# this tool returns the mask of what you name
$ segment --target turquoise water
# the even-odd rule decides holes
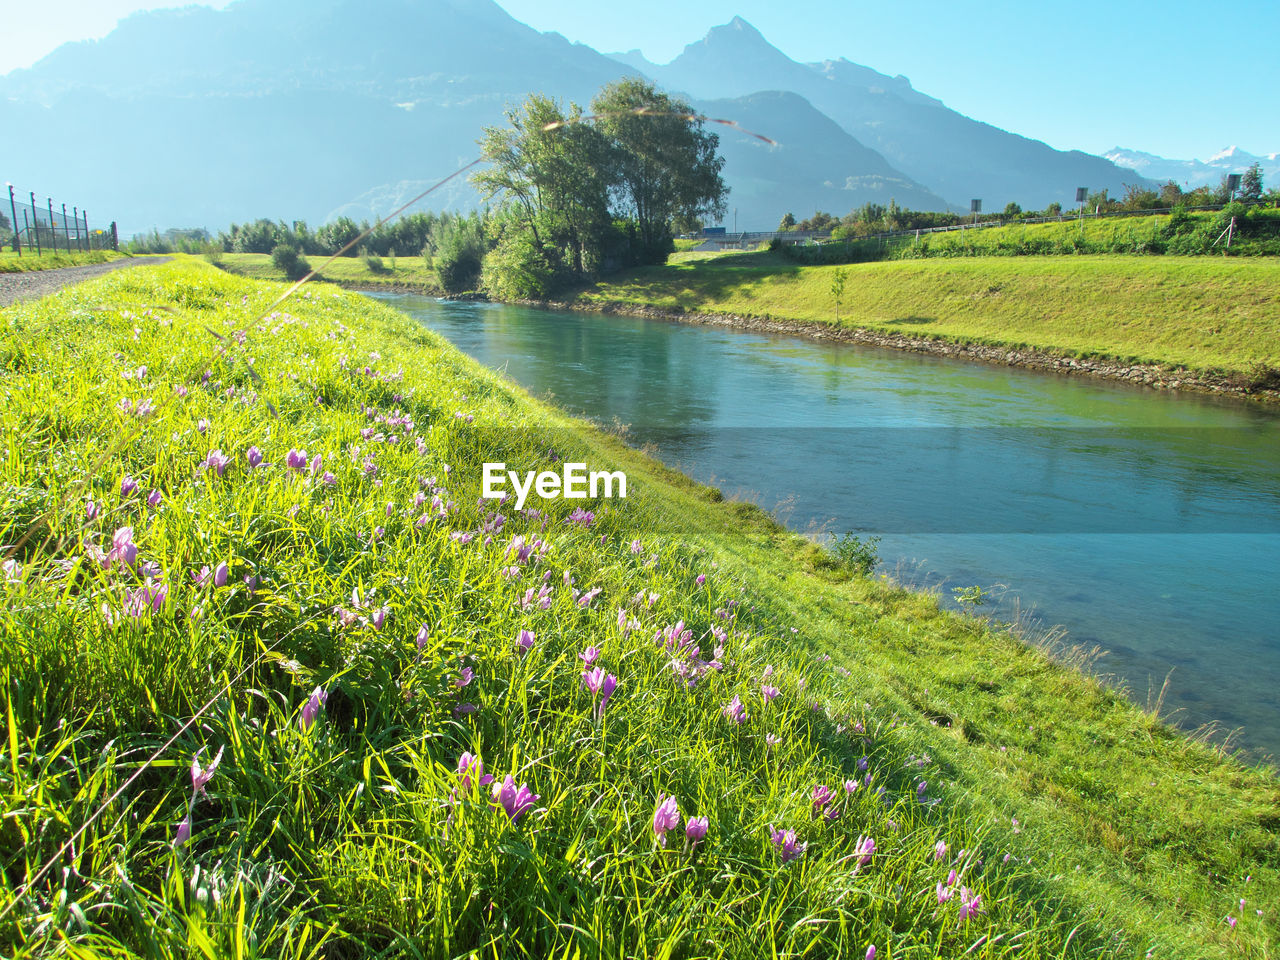
[[[1238,733],[1235,743],[1280,756],[1280,413],[1240,403],[896,352],[716,328],[485,304],[444,302],[410,295],[382,295],[477,359],[570,412],[628,425],[633,445],[653,444],[664,461],[734,496],[750,498],[797,530],[881,536],[882,568],[911,583],[951,588],[981,585],[999,598],[985,610],[1004,618],[1029,609],[1045,626],[1062,625],[1071,641],[1108,650],[1094,669],[1121,679],[1143,705],[1170,677],[1163,708],[1189,729],[1211,721]]]

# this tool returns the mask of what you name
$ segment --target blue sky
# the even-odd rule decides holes
[[[498,0],[516,19],[608,52],[638,48],[651,60],[665,63],[712,27],[741,14],[787,55],[804,62],[843,56],[887,73],[908,75],[915,87],[978,119],[1058,146],[1100,152],[1119,144],[1176,158],[1205,158],[1231,143],[1256,154],[1280,151],[1280,61],[1274,41],[1280,33],[1280,4],[1272,0],[1239,0],[1230,4],[1167,0],[1079,0],[1070,4],[1032,0],[913,0],[909,3],[859,0],[650,0],[640,3],[602,3],[598,0]],[[29,64],[65,41],[104,36],[120,18],[137,9],[182,5],[169,0],[46,0],[21,4],[4,14],[5,39],[0,45],[0,73]],[[211,0],[206,5],[224,8],[230,0]]]

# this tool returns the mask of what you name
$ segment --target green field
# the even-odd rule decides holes
[[[812,543],[538,402],[398,312],[320,284],[277,306],[280,290],[182,257],[166,265],[126,271],[0,313],[4,440],[0,542],[16,546],[3,572],[4,735],[0,743],[0,955],[14,956],[281,957],[843,957],[916,958],[1273,957],[1280,948],[1280,789],[1274,776],[1181,735],[1090,678],[1003,631],[939,609],[937,599],[854,574]],[[628,472],[627,500],[533,501],[541,515],[478,499],[482,462],[551,471],[566,459]],[[538,795],[514,821],[460,761],[465,752],[483,757],[485,772]],[[587,647],[618,684],[606,707],[582,682]],[[681,819],[663,846],[654,835],[655,808],[673,795]],[[691,845],[683,831],[689,817],[707,817],[705,837]],[[18,902],[16,889],[50,859],[55,866]],[[191,776],[223,754],[201,794]],[[101,807],[103,811],[59,858],[58,850]],[[740,724],[725,712],[736,696],[746,708]]]
[[[667,266],[646,268],[590,287],[575,298],[584,306],[620,303],[686,311],[740,314],[834,325],[835,301],[831,288],[836,270],[843,270],[847,280],[840,307],[840,325],[901,334],[1039,350],[1066,355],[1181,366],[1194,370],[1250,371],[1256,364],[1280,365],[1280,260],[1267,258],[1101,256],[957,258],[866,263],[846,266],[800,266],[772,252],[675,255]]]
[[[371,270],[362,257],[339,257],[324,269],[320,279],[348,286],[358,286],[371,288],[408,286],[430,291],[440,289],[435,271],[427,266],[421,257],[380,258],[383,266],[381,271]],[[221,255],[219,262],[228,272],[257,279],[284,281],[284,274],[272,264],[270,254],[226,253]],[[321,256],[307,257],[313,269],[318,267],[328,258]]]
[[[109,250],[68,253],[64,251],[54,253],[47,251],[41,256],[30,250],[24,248],[21,256],[11,250],[0,250],[0,273],[25,272],[99,263],[120,259],[124,254]]]

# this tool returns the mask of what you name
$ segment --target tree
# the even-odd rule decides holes
[[[1180,186],[1172,180],[1168,180],[1160,187],[1159,196],[1159,205],[1164,208],[1171,208],[1179,205],[1184,202],[1184,195]]]
[[[778,232],[784,232],[794,230],[797,222],[793,212],[787,212],[782,218],[779,224]]]
[[[831,290],[835,303],[835,324],[839,326],[839,308],[846,281],[845,271],[841,268],[837,268],[833,274],[831,284]]]
[[[1044,217],[1057,217],[1062,215],[1062,204],[1056,201],[1050,203],[1046,208],[1044,212]]]
[[[507,246],[508,252],[520,250],[519,262],[526,264],[530,255],[542,258],[549,270],[577,278],[593,271],[609,224],[609,175],[614,157],[608,143],[596,128],[582,121],[582,110],[572,103],[567,115],[556,102],[545,96],[531,95],[520,109],[507,112],[508,127],[487,127],[480,145],[490,166],[471,177],[486,198],[502,201],[508,220],[503,232],[515,229],[528,232],[530,242]]]
[[[1243,174],[1240,185],[1239,199],[1248,202],[1261,200],[1263,190],[1263,175],[1259,164],[1255,161]]]
[[[591,103],[592,112],[601,117],[598,128],[610,145],[610,193],[615,211],[636,224],[639,243],[638,259],[642,262],[663,262],[672,249],[672,225],[678,218],[721,218],[726,210],[727,188],[721,176],[725,158],[718,155],[719,137],[706,131],[704,121],[693,114],[690,105],[657,90],[652,84],[637,78],[625,78],[604,88]]]
[[[1003,217],[1007,219],[1015,219],[1023,213],[1022,208],[1017,202],[1011,201],[1005,206],[1003,213]]]

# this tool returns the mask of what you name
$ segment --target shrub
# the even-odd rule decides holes
[[[845,534],[837,539],[832,546],[832,553],[841,565],[861,576],[869,576],[879,562],[878,547],[881,537],[871,537],[863,538],[850,534]]]
[[[295,246],[282,243],[276,245],[271,252],[272,264],[283,273],[289,281],[298,281],[311,272],[310,264],[299,252]]]

